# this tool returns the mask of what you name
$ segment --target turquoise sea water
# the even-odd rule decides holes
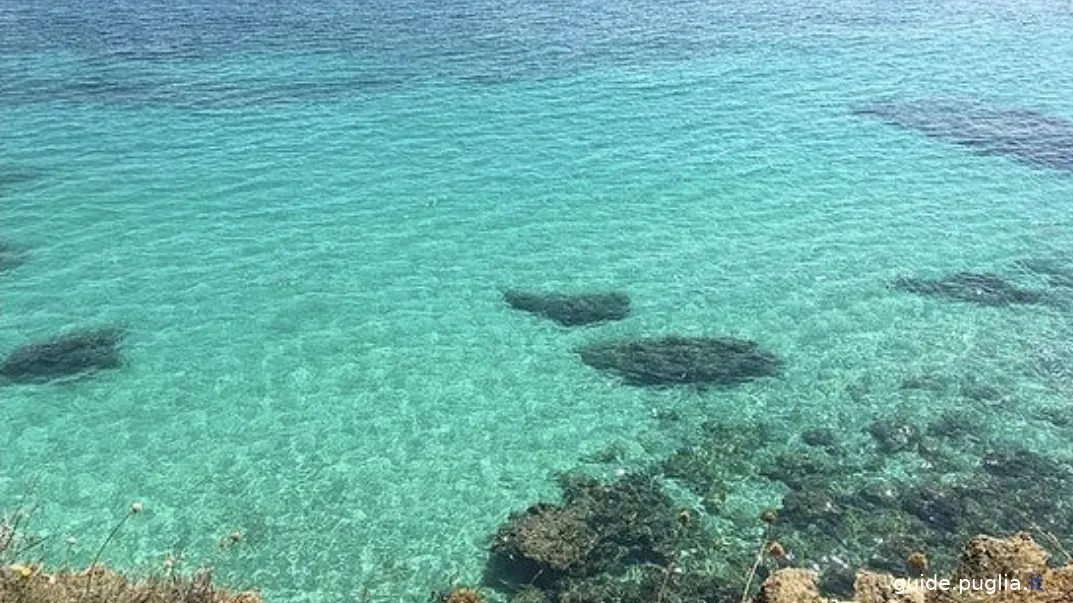
[[[2,274],[1,350],[87,326],[120,323],[130,328],[123,368],[61,383],[1,387],[0,490],[4,509],[36,501],[35,523],[63,552],[69,534],[83,563],[135,499],[148,509],[126,526],[104,556],[120,566],[156,566],[171,551],[213,563],[227,583],[261,587],[272,601],[421,600],[452,580],[478,581],[489,537],[510,513],[557,494],[552,475],[613,444],[624,450],[607,474],[666,456],[703,419],[781,422],[788,442],[801,427],[835,426],[850,443],[867,440],[866,425],[893,409],[923,421],[956,401],[906,394],[900,383],[916,375],[970,376],[1004,391],[1001,401],[977,416],[981,430],[1060,459],[1072,456],[1070,429],[1044,420],[1073,402],[1073,303],[1004,308],[952,303],[890,290],[892,278],[968,271],[1004,273],[1028,288],[1044,286],[1014,265],[1024,258],[1073,259],[1073,175],[992,156],[852,114],[853,107],[870,102],[954,98],[1073,116],[1073,10],[1069,2],[828,3],[727,8],[703,3],[461,4],[292,5],[54,6],[0,0],[4,82],[0,89],[0,231],[5,242],[27,249],[26,262]],[[607,337],[652,334],[729,335],[754,339],[786,362],[780,377],[709,392],[631,389],[579,363],[574,348]],[[629,291],[635,307],[626,321],[571,330],[510,310],[500,293],[506,288]],[[749,483],[735,489],[732,506],[745,514],[779,503],[775,484]],[[216,542],[235,529],[246,534],[242,545],[220,551]],[[685,418],[671,426],[657,417],[671,409]]]

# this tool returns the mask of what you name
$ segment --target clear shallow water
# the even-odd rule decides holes
[[[852,106],[877,100],[967,98],[1073,117],[1073,21],[1069,3],[827,4],[820,7],[753,5],[747,9],[681,4],[662,6],[463,4],[444,10],[414,3],[302,8],[287,4],[94,8],[0,3],[2,47],[2,237],[31,251],[26,264],[3,274],[2,350],[77,327],[119,322],[130,327],[125,368],[62,384],[4,387],[1,482],[5,508],[22,497],[43,502],[37,525],[58,536],[79,535],[86,558],[134,498],[150,509],[125,529],[107,555],[118,563],[154,564],[174,549],[215,563],[226,580],[264,588],[271,600],[354,601],[367,587],[374,600],[418,600],[453,579],[478,580],[488,538],[509,513],[557,492],[550,475],[615,442],[627,449],[625,467],[669,453],[688,430],[655,420],[652,409],[675,409],[691,424],[707,418],[781,420],[789,438],[803,426],[838,424],[850,440],[890,409],[925,419],[947,402],[904,394],[898,385],[913,374],[975,375],[1009,394],[981,420],[1010,440],[1068,459],[1070,433],[1039,419],[1073,399],[1070,310],[1049,306],[983,308],[894,293],[887,285],[900,274],[934,277],[961,270],[1004,272],[1028,287],[1042,284],[1012,267],[1017,259],[1073,257],[1073,179],[853,116]],[[728,334],[755,339],[787,362],[782,377],[704,394],[629,389],[582,366],[572,348],[608,336],[665,333]],[[570,331],[509,311],[499,295],[503,287],[628,290],[634,314],[622,323]],[[778,502],[778,490],[758,486],[737,492],[741,513]],[[236,528],[248,535],[242,546],[220,552],[217,540]]]

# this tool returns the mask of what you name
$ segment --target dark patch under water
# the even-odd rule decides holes
[[[589,344],[579,349],[578,353],[584,363],[594,368],[618,375],[629,385],[648,386],[691,385],[696,386],[730,386],[779,373],[780,361],[774,354],[760,348],[756,342],[725,337],[690,337],[669,336],[663,337],[630,339]]]
[[[906,277],[896,279],[893,284],[894,289],[902,291],[989,306],[1004,306],[1014,304],[1030,304],[1042,302],[1045,296],[1039,292],[1020,288],[1000,276],[986,273],[959,272],[939,279],[925,279]]]
[[[509,519],[492,539],[484,580],[486,584],[515,594],[510,601],[554,601],[644,603],[661,600],[670,601],[729,601],[741,591],[741,584],[718,584],[696,572],[671,573],[673,567],[696,564],[682,557],[682,551],[701,550],[711,541],[698,521],[666,492],[658,480],[645,473],[633,473],[607,483],[577,474],[564,474],[560,480],[564,502],[560,504],[539,503]]]
[[[506,290],[503,298],[512,308],[548,318],[566,326],[578,326],[607,321],[622,320],[628,316],[630,307],[630,297],[624,292],[609,292],[570,294],[551,292],[538,292],[514,290]]]
[[[799,434],[806,447],[785,440],[780,429],[764,423],[732,424],[715,421],[702,424],[700,438],[647,469],[605,482],[570,473],[562,477],[563,504],[541,503],[511,517],[492,539],[485,584],[516,594],[512,601],[557,601],[647,603],[656,600],[739,603],[759,544],[777,542],[790,555],[765,556],[760,575],[781,566],[816,567],[829,594],[850,595],[856,569],[872,568],[904,575],[912,570],[909,556],[919,550],[930,559],[929,571],[952,571],[957,549],[978,533],[1004,535],[1024,529],[1068,540],[1068,527],[1073,524],[1073,467],[1068,458],[1047,456],[991,438],[992,433],[980,428],[982,417],[954,411],[919,424],[897,414],[879,416],[867,429],[875,448],[856,451],[853,433],[813,428]],[[744,476],[781,482],[787,488],[780,508],[755,519],[730,510],[727,498]],[[893,478],[890,469],[897,459],[914,461],[918,469],[913,476]],[[725,539],[727,529],[746,540],[741,546]]]
[[[879,119],[883,122],[919,132],[926,136],[964,146],[981,155],[1010,157],[1033,165],[1073,173],[1073,121],[1030,109],[997,107],[972,103],[941,101],[907,103],[877,103],[856,108],[854,113]]]
[[[1047,532],[1068,540],[1068,527],[1073,524],[1073,509],[1067,504],[1073,494],[1073,467],[1068,458],[1046,456],[1014,445],[998,442],[980,427],[980,418],[961,411],[938,417],[920,426],[896,414],[878,418],[867,428],[875,450],[863,456],[851,448],[852,434],[823,433],[817,441],[815,429],[801,434],[808,445],[783,447],[766,425],[726,425],[716,422],[705,425],[705,436],[695,445],[681,449],[660,464],[659,473],[680,483],[699,496],[705,509],[715,515],[723,514],[727,485],[738,475],[753,473],[783,483],[788,489],[770,534],[795,554],[794,565],[822,569],[828,587],[851,586],[854,570],[867,567],[901,574],[910,570],[906,563],[910,552],[925,551],[939,572],[952,570],[958,546],[979,533],[1006,534],[1021,530]],[[892,479],[887,464],[897,459],[916,459],[920,470],[909,479]]]
[[[734,40],[727,19],[744,19],[734,7],[692,0],[670,4],[646,0],[626,5],[602,2],[459,0],[447,6],[426,0],[321,3],[314,5],[286,0],[266,0],[255,4],[204,0],[129,2],[109,5],[47,1],[0,4],[0,52],[13,57],[47,56],[61,59],[56,64],[10,63],[0,84],[0,104],[62,102],[221,108],[254,106],[269,102],[322,102],[355,99],[370,91],[394,90],[432,77],[481,84],[561,77],[588,68],[693,59],[721,51]],[[278,63],[263,69],[247,62],[238,74],[231,59],[249,56],[333,57],[330,61],[295,64]]]
[[[0,376],[16,383],[44,382],[103,369],[116,368],[122,365],[122,358],[117,346],[125,334],[123,329],[108,327],[96,329],[78,331],[40,342],[28,343],[14,350],[0,365]]]

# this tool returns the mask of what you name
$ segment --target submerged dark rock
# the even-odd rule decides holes
[[[877,103],[855,108],[855,114],[873,117],[892,125],[917,131],[929,137],[953,143],[968,148],[981,155],[1010,157],[1037,166],[1073,173],[1073,121],[1029,109],[995,107],[977,103],[945,101],[930,101],[910,103]]]
[[[877,420],[870,425],[868,431],[875,440],[878,450],[886,454],[891,454],[916,449],[921,437],[920,433],[912,424],[895,422],[888,420]]]
[[[10,381],[23,383],[47,381],[92,371],[119,367],[123,362],[117,346],[125,334],[123,329],[112,327],[79,331],[41,342],[26,344],[12,352],[0,365],[0,375]]]
[[[835,450],[839,447],[838,439],[833,429],[825,427],[820,427],[807,430],[801,433],[802,441],[807,445],[828,450]]]
[[[644,472],[624,475],[612,481],[598,480],[574,473],[562,475],[563,504],[539,504],[520,514],[513,515],[494,537],[483,583],[512,594],[510,601],[554,601],[560,603],[602,603],[614,601],[622,603],[737,601],[742,591],[741,577],[747,570],[753,551],[734,557],[728,579],[713,576],[707,562],[715,551],[712,537],[694,511],[677,504],[654,475]],[[728,552],[720,549],[721,560],[727,558]]]
[[[965,409],[945,410],[938,414],[934,420],[928,425],[927,431],[930,435],[951,440],[956,440],[983,435],[985,428],[981,425],[986,422],[974,413],[969,412]]]
[[[1073,428],[1073,406],[1066,406],[1049,409],[1041,414],[1043,419],[1060,428]]]
[[[599,370],[609,371],[621,377],[627,384],[641,386],[688,385],[706,385],[727,386],[777,374],[781,362],[775,355],[759,348],[758,344],[752,341],[728,338],[667,336],[595,343],[579,348],[578,353],[584,363]]]
[[[596,534],[588,524],[586,511],[576,506],[563,507],[545,503],[539,503],[532,506],[523,513],[512,516],[492,540],[491,552],[498,558],[495,562],[496,572],[509,582],[528,583],[543,577],[546,581],[544,585],[568,573],[584,572],[586,559],[591,552]]]
[[[577,326],[606,321],[620,320],[626,318],[629,312],[630,300],[628,295],[623,292],[584,293],[578,294],[529,292],[516,290],[506,290],[503,298],[512,308],[536,314],[553,320],[565,326]]]
[[[990,306],[1004,306],[1014,304],[1031,304],[1043,301],[1044,297],[1041,292],[1019,288],[1000,276],[987,273],[960,272],[938,279],[933,280],[904,277],[896,279],[892,287],[897,290]]]
[[[929,439],[922,429],[903,430],[911,418],[891,415],[871,427],[898,448],[914,440],[922,461],[932,446],[976,457],[956,471],[927,463],[914,463],[914,472],[890,471],[914,460],[908,447],[896,463],[889,454],[871,452],[872,459],[831,444],[832,435],[811,430],[800,437],[815,444],[801,447],[781,429],[765,423],[704,423],[699,439],[643,473],[632,473],[610,482],[567,473],[561,481],[564,503],[536,505],[512,518],[496,534],[484,584],[518,594],[517,600],[582,603],[616,601],[623,603],[741,601],[749,568],[762,573],[789,564],[821,570],[820,581],[837,592],[848,591],[852,568],[866,567],[904,575],[921,571],[914,558],[926,552],[928,571],[951,572],[958,562],[952,546],[982,533],[1006,533],[1030,529],[1048,536],[1059,547],[1070,547],[1068,532],[1073,522],[1073,460],[1060,451],[1044,454],[979,438]],[[711,499],[739,491],[742,478],[780,480],[786,488],[779,513],[762,513],[759,527],[754,516],[742,514],[739,504],[708,504],[693,497]],[[756,568],[758,542],[768,550]]]
[[[680,510],[655,479],[645,474],[638,473],[624,476],[612,482],[604,482],[583,476],[566,474],[560,481],[564,499],[564,504],[538,503],[522,513],[513,515],[498,531],[491,543],[491,554],[486,571],[486,580],[515,589],[527,585],[554,592],[560,592],[586,584],[590,586],[603,575],[622,575],[629,567],[665,566],[676,552],[702,542],[700,525],[682,520]]]
[[[1065,456],[1047,456],[1015,446],[1003,445],[995,449],[988,441],[958,438],[947,443],[924,440],[916,447],[924,458],[926,446],[978,453],[982,456],[976,465],[955,471],[932,462],[922,465],[918,473],[906,479],[893,477],[881,467],[860,471],[861,467],[817,473],[814,480],[787,480],[773,475],[766,463],[760,474],[780,478],[791,489],[785,496],[772,536],[797,553],[799,563],[819,567],[826,574],[843,570],[842,561],[889,571],[908,571],[907,560],[913,551],[928,551],[935,568],[942,572],[951,569],[957,560],[938,552],[979,533],[1005,533],[1029,528],[1050,532],[1067,540],[1068,526],[1073,525],[1073,508],[1068,503],[1073,495],[1073,468]],[[884,423],[895,425],[900,422],[893,416]]]
[[[1069,468],[1058,460],[1021,448],[1008,448],[989,451],[981,460],[980,469],[996,478],[1004,480],[1027,480],[1039,485],[1049,482],[1058,483],[1067,482],[1073,475]]]

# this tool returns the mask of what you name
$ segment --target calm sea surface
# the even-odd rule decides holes
[[[124,324],[123,367],[61,382],[0,385],[0,506],[36,505],[33,527],[50,537],[51,554],[86,562],[134,499],[147,507],[112,542],[103,557],[119,567],[158,567],[166,555],[184,550],[189,566],[211,561],[226,584],[263,588],[270,602],[423,601],[434,588],[480,579],[490,537],[510,513],[558,495],[553,476],[612,446],[620,454],[592,471],[609,475],[666,457],[705,419],[785,425],[772,445],[792,441],[803,428],[829,426],[865,453],[869,424],[895,411],[912,423],[966,404],[957,395],[906,393],[906,381],[925,377],[986,384],[998,393],[972,417],[980,431],[1068,463],[1073,424],[1047,418],[1073,405],[1073,292],[1023,268],[1026,259],[1073,271],[1073,173],[1000,146],[1008,141],[1073,162],[1073,64],[1073,2],[1059,0],[750,2],[563,0],[143,1],[0,0],[0,236],[20,257],[0,275],[0,353],[77,329]],[[728,335],[755,340],[785,361],[779,377],[711,391],[632,388],[579,362],[576,347],[607,338],[663,334]],[[628,291],[634,307],[625,321],[570,330],[508,308],[505,289]],[[957,272],[993,273],[1046,295],[1049,303],[994,308],[892,289],[897,277],[936,279]],[[743,515],[779,503],[780,486],[755,479],[728,503]],[[912,118],[883,120],[859,109],[882,103],[902,107]],[[245,535],[238,546],[217,546],[233,530]],[[945,118],[950,104],[968,108],[967,117]]]

